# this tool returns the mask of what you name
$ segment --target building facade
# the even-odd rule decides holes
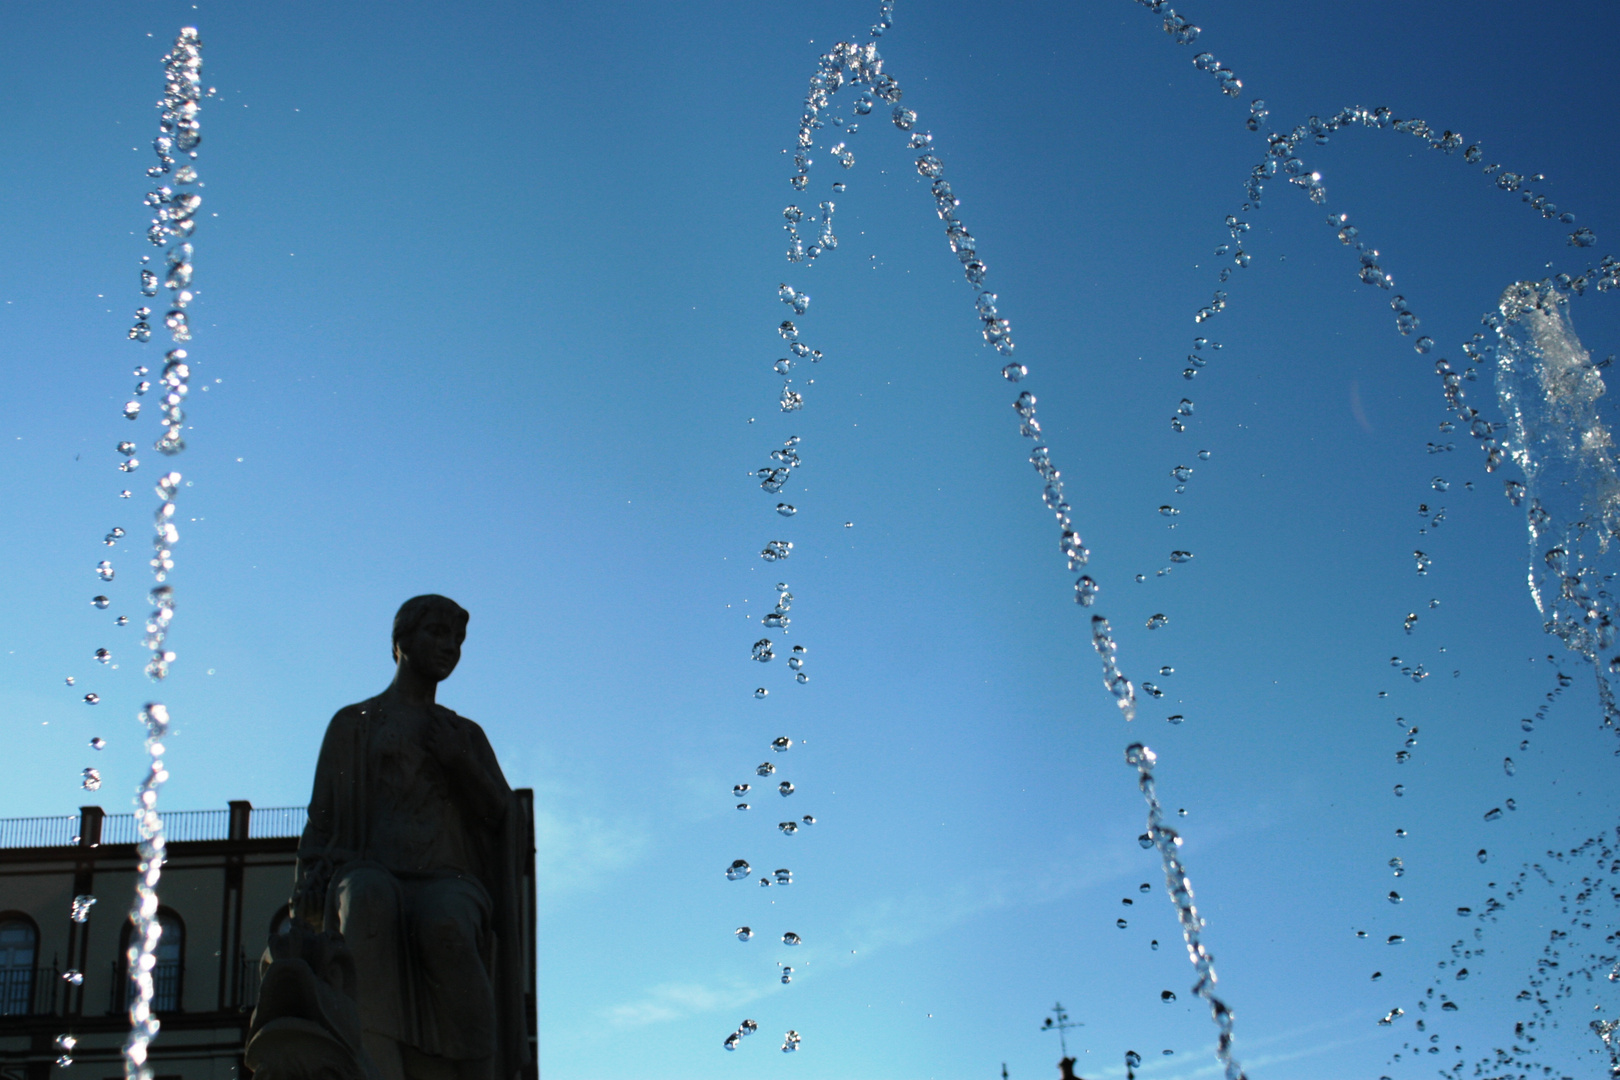
[[[0,820],[0,1080],[113,1080],[123,1075],[121,1048],[129,1027],[125,962],[137,860],[134,815],[108,815],[93,805],[69,816]],[[154,971],[155,1010],[162,1024],[149,1061],[157,1080],[245,1080],[242,1050],[258,994],[259,960],[269,936],[285,916],[294,878],[295,854],[307,815],[303,807],[258,809],[241,800],[225,809],[164,814],[167,857],[159,889],[162,935]],[[535,983],[532,791],[516,792],[529,838],[521,894],[525,940],[519,944],[526,971],[526,1004],[532,1060],[538,1062]]]

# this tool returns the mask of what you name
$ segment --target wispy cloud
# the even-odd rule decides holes
[[[605,1011],[605,1017],[617,1026],[632,1027],[681,1019],[694,1014],[725,1009],[736,1010],[775,990],[739,984],[718,988],[692,983],[665,983],[651,988],[645,997],[633,1002],[612,1007]]]
[[[534,816],[537,889],[548,897],[571,891],[592,887],[611,874],[633,863],[647,846],[644,832],[626,825],[568,811],[537,792]]]
[[[1326,1054],[1339,1049],[1380,1038],[1378,1031],[1368,1031],[1360,1036],[1323,1041],[1318,1035],[1325,1031],[1342,1032],[1363,1017],[1353,1014],[1345,1014],[1284,1032],[1242,1040],[1238,1045],[1238,1058],[1246,1073],[1252,1075],[1271,1066]],[[1157,1080],[1198,1080],[1223,1073],[1211,1043],[1198,1051],[1182,1055],[1173,1060],[1168,1058],[1148,1059],[1136,1071],[1139,1075]],[[1098,1080],[1125,1076],[1126,1070],[1122,1064],[1096,1070]],[[1269,1053],[1253,1053],[1268,1047],[1277,1048]]]

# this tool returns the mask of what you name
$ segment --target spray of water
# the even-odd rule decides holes
[[[184,405],[191,375],[187,351],[181,346],[191,338],[187,308],[192,303],[193,247],[190,241],[201,200],[195,161],[200,140],[199,114],[203,97],[201,43],[196,28],[183,28],[163,60],[166,84],[160,107],[160,131],[153,145],[159,162],[147,171],[157,185],[145,201],[155,212],[146,237],[165,253],[162,284],[169,294],[169,309],[162,320],[176,347],[167,352],[159,384],[163,429],[153,449],[169,458],[183,451]],[[161,1025],[153,1012],[155,955],[162,933],[157,890],[165,859],[166,840],[158,806],[159,792],[168,775],[163,758],[171,716],[160,702],[148,702],[139,717],[145,729],[148,770],[137,791],[135,818],[138,836],[137,882],[130,917],[133,926],[126,958],[130,1031],[123,1048],[126,1080],[152,1080],[147,1052]],[[175,522],[176,499],[183,482],[179,472],[169,471],[158,479],[151,566],[155,577],[144,643],[150,654],[145,673],[159,683],[167,677],[176,655],[166,643],[174,613],[174,595],[167,578],[174,567],[173,547],[180,537]],[[143,266],[139,277],[143,296],[157,296],[158,275]],[[143,306],[129,337],[145,342],[151,333]]]
[[[1508,423],[1508,448],[1526,478],[1521,493],[1532,551],[1529,587],[1547,630],[1593,664],[1608,723],[1616,722],[1614,696],[1605,672],[1604,657],[1615,644],[1614,599],[1606,584],[1619,569],[1615,541],[1620,531],[1620,464],[1616,460],[1612,432],[1599,413],[1598,402],[1606,389],[1602,375],[1575,333],[1569,314],[1570,294],[1549,282],[1516,282],[1503,293],[1496,322],[1496,391]],[[1620,656],[1608,663],[1609,671],[1620,671]]]

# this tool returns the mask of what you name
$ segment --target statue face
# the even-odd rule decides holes
[[[446,679],[458,665],[465,636],[465,628],[456,620],[440,613],[430,613],[411,634],[400,640],[398,644],[403,658],[416,672],[436,682]]]

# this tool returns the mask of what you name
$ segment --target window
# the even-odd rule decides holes
[[[157,1012],[180,1010],[183,969],[184,928],[177,915],[165,909],[160,909],[157,919],[163,931],[155,953],[153,1010]]]
[[[38,938],[37,931],[32,922],[23,917],[12,915],[0,919],[0,1015],[26,1015],[31,1012]]]

